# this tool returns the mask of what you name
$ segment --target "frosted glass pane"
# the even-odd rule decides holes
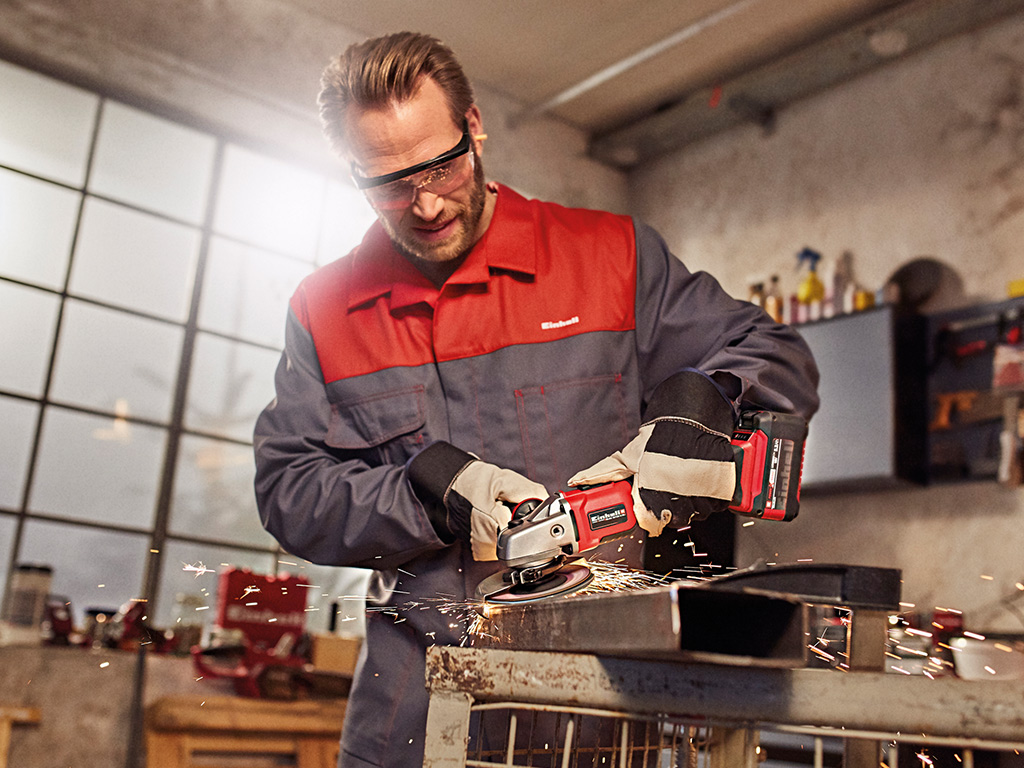
[[[226,150],[223,172],[216,202],[215,231],[264,247],[313,261],[316,250],[320,217],[323,205],[325,178],[292,165],[230,145]]]
[[[269,574],[276,573],[275,556],[271,554],[177,541],[170,541],[165,544],[161,576],[154,621],[157,626],[173,628],[176,599],[178,595],[198,597],[208,609],[197,612],[201,623],[211,625],[215,620],[217,603],[219,572],[228,565],[240,568],[250,568],[254,573]],[[183,570],[186,565],[197,566],[213,569],[208,573]]]
[[[115,610],[132,599],[141,597],[144,568],[149,548],[147,535],[106,531],[79,526],[46,521],[31,520],[26,523],[19,561],[49,564],[53,567],[52,594],[65,597],[70,601],[76,625],[81,626],[88,608],[103,608]]]
[[[211,242],[198,323],[202,328],[281,348],[284,344],[284,324],[289,300],[300,280],[312,270],[309,264],[218,238]]]
[[[184,333],[182,328],[69,300],[66,306],[58,347],[51,396],[56,400],[127,416],[164,421],[169,419]]]
[[[0,506],[14,510],[20,508],[26,474],[38,413],[39,405],[9,398],[0,397],[0,423],[3,427],[0,431]]]
[[[166,430],[132,423],[118,418],[103,418],[52,407],[45,412],[42,442],[37,471],[31,488],[30,505],[31,511],[140,528],[151,528],[165,442]]]
[[[0,281],[0,328],[5,329],[0,334],[0,387],[11,392],[38,397],[42,396],[52,346],[60,298],[53,294]]]
[[[73,294],[92,298],[181,322],[187,319],[195,268],[200,242],[199,230],[88,197],[84,210],[83,221],[69,287]]]
[[[276,546],[274,539],[262,528],[256,506],[253,485],[255,474],[253,452],[250,446],[197,437],[186,436],[182,438],[177,467],[170,524],[171,533],[228,541],[244,545],[272,548]]]
[[[325,211],[317,258],[317,263],[323,265],[343,256],[360,243],[367,230],[376,219],[376,215],[367,202],[363,194],[352,185],[330,180],[327,186]]]
[[[81,194],[10,171],[0,169],[0,274],[55,289],[63,288]]]
[[[0,163],[79,187],[84,183],[89,147],[99,100],[98,96],[0,60]]]
[[[214,137],[115,102],[107,102],[103,109],[95,157],[89,183],[90,191],[197,224],[202,222],[206,206],[216,145]]]
[[[280,356],[278,352],[266,350],[200,333],[198,334],[190,381],[186,421],[188,428],[240,440],[251,441],[256,417],[275,395],[273,379]]]

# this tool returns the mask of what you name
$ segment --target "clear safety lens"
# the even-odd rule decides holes
[[[471,174],[474,166],[473,153],[469,152],[436,167],[428,169],[414,176],[363,190],[372,204],[379,208],[390,210],[407,207],[414,201],[417,191],[421,190],[440,196],[452,193],[464,184]]]

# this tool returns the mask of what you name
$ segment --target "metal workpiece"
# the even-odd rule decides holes
[[[482,626],[474,636],[473,647],[541,651],[581,652],[637,658],[704,660],[745,665],[801,666],[805,662],[806,644],[803,604],[784,596],[737,591],[716,591],[692,582],[680,582],[641,590],[563,597],[516,605],[485,605]]]
[[[796,563],[769,566],[760,562],[753,566],[718,577],[713,582],[713,588],[723,590],[752,588],[788,594],[794,598],[810,603],[853,609],[863,608],[873,610],[898,611],[901,597],[902,575],[899,569],[836,564]]]
[[[427,650],[427,684],[432,696],[457,692],[477,702],[498,701],[539,704],[566,703],[579,707],[653,715],[664,713],[699,716],[725,723],[816,727],[875,733],[901,733],[917,737],[952,738],[963,744],[993,742],[1024,743],[1024,688],[1016,681],[981,681],[888,674],[880,672],[842,672],[830,669],[791,669],[609,658],[583,654],[560,654],[468,648],[434,647]]]
[[[474,647],[541,651],[582,652],[637,658],[683,659],[766,666],[803,666],[807,657],[805,604],[852,609],[859,636],[869,636],[873,646],[869,655],[864,643],[857,643],[859,667],[877,668],[885,647],[884,618],[881,632],[867,632],[867,616],[898,610],[901,591],[900,570],[847,565],[807,564],[775,566],[759,565],[706,581],[680,581],[644,589],[558,597],[527,603],[483,606],[485,620],[474,638]]]

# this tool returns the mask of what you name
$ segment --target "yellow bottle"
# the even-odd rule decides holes
[[[799,284],[797,292],[797,300],[800,307],[801,321],[814,320],[820,319],[822,303],[825,297],[825,287],[817,273],[818,264],[821,258],[821,254],[809,248],[805,248],[797,255],[799,268],[806,262],[807,266],[806,274]]]

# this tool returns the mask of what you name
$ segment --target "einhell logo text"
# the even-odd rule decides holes
[[[581,319],[577,316],[573,316],[572,318],[554,322],[548,321],[540,323],[542,330],[554,330],[579,323]]]
[[[233,623],[246,623],[261,624],[268,623],[271,619],[275,619],[277,624],[292,627],[297,627],[301,628],[304,624],[304,614],[300,612],[278,612],[266,608],[250,607],[242,605],[228,605],[225,614],[228,620]]]
[[[615,506],[598,510],[588,513],[588,518],[591,529],[596,530],[611,526],[623,522],[627,519],[627,514],[624,505],[619,504]]]

